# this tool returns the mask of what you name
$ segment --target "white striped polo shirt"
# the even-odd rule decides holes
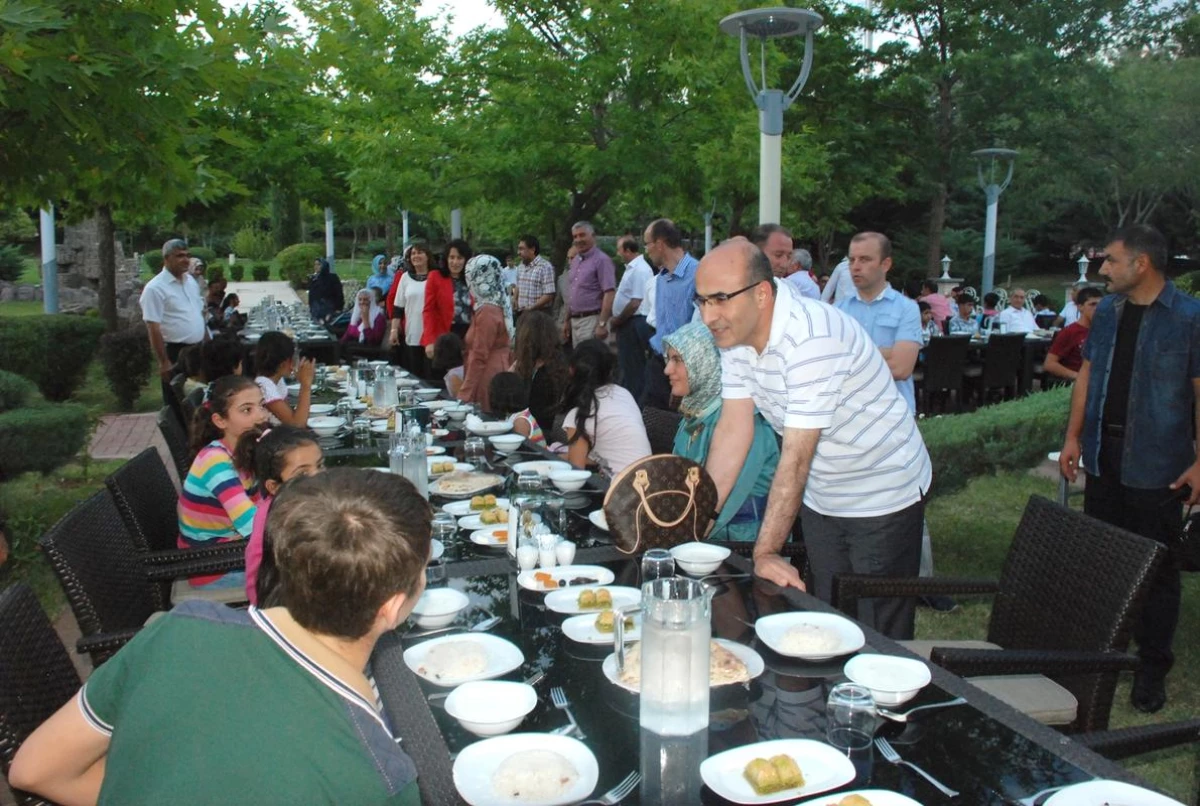
[[[768,344],[761,356],[753,347],[742,345],[722,350],[723,398],[752,399],[767,421],[781,435],[785,428],[821,430],[803,498],[804,504],[822,514],[839,517],[872,517],[896,512],[917,502],[932,480],[930,459],[910,408],[897,391],[886,362],[863,328],[852,317],[822,302],[803,298],[786,283],[778,283]]]

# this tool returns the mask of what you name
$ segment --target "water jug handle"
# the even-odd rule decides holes
[[[614,652],[616,660],[617,671],[618,677],[624,670],[625,661],[624,646],[624,625],[625,611],[621,608],[614,608]]]

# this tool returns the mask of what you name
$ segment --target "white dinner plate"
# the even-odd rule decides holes
[[[444,428],[434,428],[429,432],[436,438],[440,438],[445,437],[449,435],[449,430]]]
[[[1109,803],[1122,806],[1185,806],[1179,801],[1158,793],[1126,783],[1113,780],[1095,780],[1072,785],[1057,792],[1044,802],[1044,806],[1098,806]]]
[[[367,411],[368,405],[357,398],[353,397],[348,398],[342,398],[340,402],[349,402],[352,410],[356,412],[361,411]]]
[[[437,411],[457,403],[457,401],[445,400],[427,400],[418,404],[419,407],[423,407],[435,411]]]
[[[449,472],[458,471],[462,471],[466,472],[474,470],[474,466],[468,463],[457,463],[448,457],[442,456],[427,456],[428,472],[430,478],[437,478]],[[438,463],[445,463],[450,461],[453,465],[453,470],[449,471],[443,471],[435,473],[433,469],[434,465]]]
[[[414,388],[420,386],[420,381],[414,378],[404,377],[397,377],[395,381],[397,388]]]
[[[854,779],[856,772],[853,764],[845,754],[823,742],[807,739],[780,739],[735,747],[704,760],[700,766],[700,774],[705,784],[717,795],[739,804],[770,804],[824,792],[844,785]],[[767,759],[780,754],[789,756],[796,762],[804,779],[804,786],[764,795],[757,795],[743,773],[746,765],[757,757]],[[836,804],[839,795],[832,802]]]
[[[612,571],[601,566],[591,565],[568,565],[566,566],[557,566],[553,568],[522,571],[517,578],[518,584],[528,590],[542,592],[561,589],[543,587],[535,578],[535,573],[549,573],[555,581],[568,580],[572,578],[586,577],[596,581],[587,584],[594,586],[602,586],[611,583],[615,577]]]
[[[549,474],[552,470],[571,470],[575,468],[568,462],[552,460],[537,460],[517,463],[513,465],[513,471],[519,474],[523,472],[536,472],[543,478],[547,478]]]
[[[439,539],[431,538],[431,543],[430,562],[435,562],[443,556],[445,550],[444,545]]]
[[[746,665],[749,678],[754,679],[761,675],[765,669],[765,664],[761,656],[752,648],[727,639],[714,638],[713,640],[728,650],[741,660]],[[620,681],[615,654],[609,654],[602,663],[602,670],[609,681],[622,688],[636,694],[639,690]]]
[[[441,455],[446,453],[446,448],[442,446],[426,446],[425,452],[427,456],[434,456]]]
[[[833,613],[801,612],[774,614],[758,618],[754,624],[757,637],[778,654],[813,661],[826,660],[856,652],[865,645],[865,637],[861,629],[849,619]],[[790,629],[809,627],[817,629],[838,639],[837,648],[828,650],[786,651],[781,643]]]
[[[460,529],[465,529],[474,531],[487,529],[504,528],[507,523],[507,515],[503,521],[496,523],[486,524],[481,521],[481,516],[477,514],[473,514],[459,518],[458,525]]]
[[[468,492],[448,492],[442,489],[440,484],[442,477],[429,485],[429,493],[448,498],[465,500],[469,503],[470,499],[476,496],[486,494],[501,487],[505,481],[502,476],[489,473],[475,473],[475,482],[479,485]]]
[[[867,799],[874,806],[923,806],[920,803],[902,794],[887,790],[870,789],[866,790],[840,791],[834,794],[805,801],[796,806],[836,806],[841,799],[850,795],[858,795]]]
[[[581,610],[578,605],[579,587],[554,590],[547,594],[544,601],[547,608],[558,613],[574,615],[584,613],[595,613],[600,611],[594,610]],[[632,587],[606,585],[597,587],[608,589],[612,598],[614,608],[626,608],[638,605],[641,600],[641,591]]]
[[[590,612],[565,619],[562,625],[563,634],[573,640],[581,643],[613,646],[614,632],[602,632],[596,628],[595,623],[600,611],[590,611]],[[632,627],[626,627],[623,638],[627,642],[641,640],[641,612],[632,614],[634,621]]]
[[[456,758],[453,767],[454,783],[460,795],[472,806],[564,806],[587,798],[595,788],[599,777],[598,763],[590,749],[576,738],[540,733],[516,733],[486,739],[467,745]],[[513,798],[498,794],[493,787],[493,777],[502,763],[508,758],[530,753],[535,750],[547,750],[560,754],[576,769],[578,776],[567,789],[555,797],[544,799]]]
[[[596,510],[588,514],[589,521],[595,526],[603,531],[608,532],[609,528],[607,522],[606,517],[603,510]]]
[[[393,432],[395,429],[389,427],[387,419],[373,420],[370,425],[370,430],[375,433],[382,434]]]
[[[416,674],[431,684],[446,687],[452,687],[469,681],[491,679],[501,676],[521,666],[524,662],[524,657],[519,647],[507,640],[485,633],[462,633],[440,637],[419,643],[404,651],[403,656],[406,665]],[[478,644],[487,655],[487,664],[485,669],[477,674],[458,677],[437,677],[422,668],[425,658],[434,647],[451,642],[464,642]]]
[[[496,538],[496,532],[507,532],[507,525],[501,524],[477,530],[471,533],[470,538],[471,542],[477,545],[493,548],[504,547],[508,545],[507,539],[502,541]]]
[[[442,511],[446,512],[457,517],[462,517],[474,514],[478,514],[478,510],[472,510],[470,504],[470,500],[460,500],[447,503],[442,506]],[[509,498],[499,497],[496,500],[496,506],[507,509],[510,504]]]
[[[372,360],[367,363],[371,367],[377,368],[379,367],[388,366],[389,362],[386,360]]]

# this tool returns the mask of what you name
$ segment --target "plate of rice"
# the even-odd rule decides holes
[[[525,660],[520,649],[510,641],[486,633],[450,635],[422,642],[405,650],[403,657],[405,664],[415,673],[428,682],[438,686],[451,687],[467,682],[497,678],[521,666]]]
[[[856,652],[865,645],[865,637],[861,629],[849,619],[832,613],[802,612],[791,612],[760,617],[755,623],[755,631],[758,638],[777,654],[810,661],[826,660]]]
[[[518,733],[500,736],[476,742],[464,748],[453,763],[453,780],[459,793],[471,806],[560,806],[577,802],[588,797],[596,787],[599,775],[598,764],[594,754],[581,742],[573,738],[541,733]]]

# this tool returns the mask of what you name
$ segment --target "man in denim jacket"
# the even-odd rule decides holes
[[[1200,391],[1200,301],[1179,291],[1163,274],[1169,255],[1164,237],[1150,226],[1136,225],[1120,230],[1110,238],[1101,272],[1113,293],[1099,303],[1083,353],[1084,360],[1073,391],[1069,424],[1059,464],[1064,475],[1074,482],[1080,460],[1087,475],[1084,509],[1088,515],[1166,544],[1182,529],[1182,505],[1200,502],[1200,465],[1194,444],[1198,406],[1193,408]],[[1134,633],[1141,665],[1136,674],[1131,699],[1135,708],[1148,714],[1160,710],[1166,702],[1165,678],[1173,663],[1172,642],[1180,607],[1180,572],[1175,556],[1168,556],[1152,584]]]

